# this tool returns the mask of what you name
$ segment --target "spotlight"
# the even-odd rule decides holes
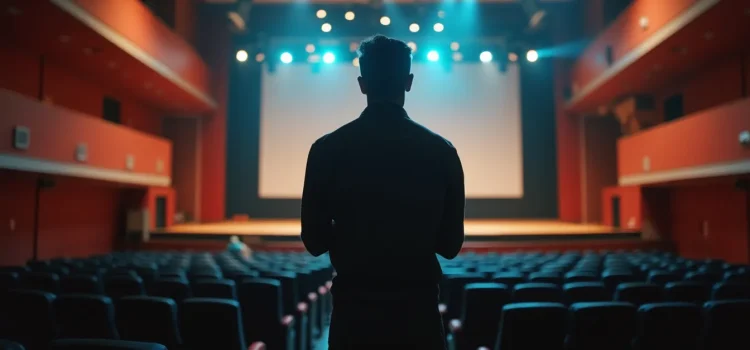
[[[418,32],[420,30],[420,26],[416,23],[412,23],[409,27],[409,30],[414,33]]]
[[[248,57],[248,55],[247,51],[243,50],[238,50],[236,54],[236,57],[237,61],[242,62],[243,62],[247,61]]]
[[[316,14],[317,18],[322,19],[326,17],[327,16],[327,12],[325,10],[321,9],[316,12]]]
[[[311,44],[307,44],[305,48],[305,51],[308,53],[313,53],[315,50],[315,45]]]
[[[530,50],[526,53],[526,57],[529,62],[536,62],[538,59],[538,52],[534,50]]]
[[[335,56],[333,53],[329,52],[328,52],[323,55],[323,62],[327,64],[330,64],[334,62],[335,60]]]
[[[359,67],[359,58],[357,57],[355,57],[352,61],[353,66],[355,67]]]
[[[332,28],[331,24],[327,23],[323,23],[321,27],[321,30],[326,33],[330,32],[332,29]]]
[[[412,52],[413,53],[417,51],[417,46],[415,42],[409,42],[408,41],[407,46],[411,48]]]
[[[265,55],[262,53],[257,53],[255,57],[256,62],[258,62],[259,63],[264,61],[265,59]]]
[[[463,56],[462,53],[458,52],[454,52],[452,55],[452,57],[455,62],[459,62],[463,60]]]
[[[293,61],[293,57],[289,52],[285,52],[281,54],[280,59],[282,63],[288,64],[292,62]]]
[[[443,24],[438,22],[439,23],[434,24],[433,28],[435,32],[442,32],[444,30],[444,26]]]
[[[347,11],[344,16],[346,20],[351,21],[355,19],[355,13],[352,11]]]
[[[427,56],[428,60],[434,62],[439,60],[439,54],[437,51],[433,50],[432,50],[428,52]]]
[[[511,62],[516,62],[518,60],[518,56],[515,52],[512,52],[508,53],[508,60]]]
[[[493,57],[492,53],[488,51],[483,51],[480,55],[480,61],[484,63],[487,63],[492,61]]]
[[[390,18],[386,16],[382,16],[380,19],[380,23],[385,26],[386,26],[390,25],[391,21],[391,19]]]
[[[319,63],[320,61],[320,55],[316,54],[312,54],[308,56],[307,61],[310,63]]]
[[[454,51],[458,51],[460,48],[460,44],[457,42],[452,42],[450,45],[451,50]]]
[[[437,14],[440,19],[445,18],[445,11],[441,10],[439,10]]]

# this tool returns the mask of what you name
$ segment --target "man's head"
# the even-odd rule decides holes
[[[410,91],[414,75],[410,74],[411,64],[411,48],[404,42],[381,35],[377,35],[363,41],[358,49],[361,75],[358,79],[362,93],[368,95],[368,99],[382,100],[403,99],[405,92]]]

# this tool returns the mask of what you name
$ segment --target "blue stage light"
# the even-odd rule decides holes
[[[432,50],[428,52],[427,57],[428,60],[434,62],[439,60],[439,54],[437,51],[433,50]]]

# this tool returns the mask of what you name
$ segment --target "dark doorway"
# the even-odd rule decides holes
[[[166,197],[162,196],[156,197],[156,215],[155,222],[156,228],[164,228],[166,225],[166,212],[167,212],[166,208],[167,202]]]
[[[619,228],[621,227],[620,216],[620,197],[618,196],[614,196],[611,198],[612,204],[611,202],[612,214],[612,222],[614,227]]]

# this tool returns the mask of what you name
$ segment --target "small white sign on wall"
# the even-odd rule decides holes
[[[23,126],[16,126],[13,131],[13,148],[20,150],[27,150],[30,146],[30,128]]]
[[[129,154],[126,156],[125,165],[126,169],[129,170],[134,170],[135,161],[135,157],[133,155]]]
[[[86,162],[88,159],[88,151],[87,144],[85,143],[79,143],[76,148],[76,153],[75,157],[78,162]]]

